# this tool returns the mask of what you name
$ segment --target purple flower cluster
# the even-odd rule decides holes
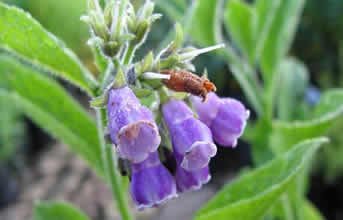
[[[224,146],[236,146],[238,138],[242,135],[249,113],[239,101],[227,98],[219,98],[213,93],[209,94],[207,102],[203,102],[197,97],[190,97],[198,117],[198,119],[185,102],[179,100],[171,99],[162,106],[163,119],[168,129],[173,149],[173,158],[176,163],[176,169],[172,173],[160,161],[158,150],[161,140],[158,127],[154,121],[153,113],[141,104],[130,88],[125,87],[118,89],[112,89],[109,94],[108,109],[109,129],[112,140],[120,157],[130,162],[131,170],[131,196],[139,209],[156,206],[171,198],[176,197],[178,193],[198,189],[210,180],[209,165],[210,159],[215,156],[217,149],[214,141]]]

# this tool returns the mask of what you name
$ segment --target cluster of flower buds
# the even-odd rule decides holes
[[[89,42],[100,48],[101,52],[106,56],[110,58],[114,57],[119,54],[129,41],[134,47],[143,43],[147,35],[152,24],[162,16],[159,14],[153,14],[154,5],[151,1],[147,1],[141,9],[136,14],[132,5],[129,1],[124,5],[125,1],[120,1],[106,0],[104,8],[102,8],[98,0],[89,0],[88,5],[88,14],[81,17],[81,20],[90,25],[92,37]]]
[[[227,98],[220,98],[215,95],[216,88],[205,76],[200,77],[190,72],[196,70],[191,62],[194,58],[203,53],[221,48],[225,45],[218,45],[201,49],[197,49],[192,47],[182,48],[183,40],[182,26],[176,24],[176,39],[155,56],[151,51],[142,61],[131,64],[131,60],[136,49],[144,42],[152,24],[161,15],[153,13],[154,4],[149,0],[136,12],[129,2],[125,6],[122,0],[113,1],[106,0],[104,10],[96,0],[89,0],[89,14],[82,18],[90,25],[92,32],[92,41],[96,42],[102,56],[109,58],[107,69],[99,80],[102,86],[99,90],[99,96],[92,101],[92,107],[98,107],[107,108],[108,129],[110,136],[118,155],[125,163],[131,182],[130,186],[132,198],[139,209],[157,206],[183,192],[198,189],[210,180],[209,164],[212,157],[216,155],[217,150],[216,143],[225,146],[236,147],[237,139],[242,135],[249,113],[239,101]],[[183,99],[189,99],[188,105]],[[189,103],[194,107],[194,113]]]

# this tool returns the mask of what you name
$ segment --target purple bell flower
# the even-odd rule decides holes
[[[185,169],[181,166],[183,159],[182,155],[180,155],[174,152],[174,155],[176,160],[177,166],[175,176],[177,187],[178,192],[182,193],[183,192],[197,190],[201,188],[203,184],[205,184],[209,182],[211,178],[209,171],[209,167],[207,166],[197,170],[189,171]]]
[[[155,122],[151,111],[147,108],[141,105],[139,101],[130,88],[124,87],[125,88],[114,89],[110,90],[109,94],[108,107],[109,129],[112,142],[116,145],[120,157],[134,163],[142,162],[144,160],[148,157],[149,153],[156,151],[161,141],[157,126]]]
[[[164,119],[168,127],[172,142],[174,152],[182,156],[182,161],[180,162],[180,166],[189,171],[199,170],[207,166],[209,162],[211,157],[215,156],[217,150],[216,146],[213,142],[212,135],[210,129],[203,123],[199,120],[194,117],[193,113],[189,107],[182,101],[176,100],[171,100],[163,105],[162,111]]]
[[[244,129],[246,125],[246,122],[249,117],[250,113],[244,106],[240,101],[230,98],[220,98],[214,93],[209,93],[207,96],[207,101],[203,102],[199,97],[192,96],[191,100],[194,107],[198,115],[200,120],[206,124],[211,130],[213,135],[214,140],[218,143],[223,146],[230,146],[235,147],[237,144],[237,140],[243,133]]]
[[[177,192],[175,180],[168,170],[161,164],[157,151],[149,154],[148,158],[142,162],[136,163],[131,164],[132,171],[131,182],[131,194],[134,201],[138,209],[141,210],[145,208],[154,207],[159,205],[168,200],[172,198],[177,197]]]

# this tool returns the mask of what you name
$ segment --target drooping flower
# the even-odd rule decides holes
[[[209,182],[211,178],[208,165],[200,169],[196,170],[189,171],[185,169],[181,166],[183,159],[182,155],[178,154],[179,153],[174,152],[175,159],[177,164],[175,176],[175,180],[177,185],[177,188],[178,192],[183,192],[196,190],[200,189],[202,185],[207,183]]]
[[[162,165],[158,156],[158,152],[154,152],[149,154],[148,158],[142,162],[138,163],[132,163],[131,166],[132,173],[131,180],[131,194],[134,201],[136,205],[139,210],[146,208],[153,207],[157,206],[168,200],[177,196],[177,192],[175,180],[168,170]]]
[[[215,144],[213,143],[212,136],[210,129],[203,123],[199,120],[194,117],[193,113],[189,107],[182,101],[172,99],[165,104],[163,106],[162,110],[164,119],[168,128],[170,135],[173,147],[174,152],[182,156],[182,161],[180,162],[180,166],[189,171],[199,170],[207,166],[209,162],[211,157],[215,156],[217,149]]]
[[[109,129],[112,142],[116,144],[118,153],[121,158],[127,159],[131,162],[136,163],[141,162],[147,158],[150,153],[156,151],[161,141],[161,138],[159,134],[157,125],[154,121],[152,113],[149,109],[141,105],[139,101],[131,89],[127,87],[117,89],[113,89],[109,91],[108,107]]]
[[[192,96],[191,100],[194,107],[198,115],[200,120],[206,124],[211,130],[213,135],[214,140],[221,145],[235,147],[237,144],[237,140],[243,133],[244,129],[246,125],[246,122],[249,117],[250,112],[246,109],[242,103],[237,100],[230,98],[220,98],[214,93],[210,93],[207,97],[207,101],[203,102],[199,97]]]

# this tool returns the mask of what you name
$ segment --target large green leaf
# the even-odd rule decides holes
[[[280,5],[282,0],[257,0],[255,4],[255,5],[257,16],[256,38],[256,46],[255,57],[258,61],[260,58],[261,52],[264,47],[274,19],[277,11]]]
[[[317,209],[311,202],[306,200],[305,202],[304,200],[304,211],[303,209],[304,215],[304,220],[323,220],[325,219]]]
[[[196,0],[195,3],[191,20],[185,22],[189,24],[188,27],[186,25],[186,33],[190,35],[193,41],[203,46],[208,46],[216,44],[221,35],[220,29],[221,7],[222,0],[210,0],[212,1],[204,0]]]
[[[18,107],[13,101],[12,97],[8,95],[6,91],[0,87],[0,114],[1,118],[0,127],[0,162],[5,162],[14,158],[16,153],[18,149],[25,141],[25,124],[23,120],[22,113]]]
[[[225,13],[225,21],[226,27],[228,31],[231,35],[233,39],[246,57],[253,63],[254,55],[254,51],[256,46],[255,43],[256,21],[256,12],[254,8],[243,2],[238,0],[232,0],[228,1]]]
[[[89,48],[86,42],[90,38],[90,34],[88,25],[80,20],[80,17],[87,12],[87,0],[75,0],[71,1],[67,0],[43,0],[45,1],[37,0],[28,0],[27,3],[27,9],[32,15],[42,26],[62,40],[76,53],[83,59],[90,58]],[[69,22],[62,22],[67,21]]]
[[[311,159],[321,144],[327,142],[327,138],[318,138],[316,139],[308,140],[300,143],[287,153],[280,156],[263,166],[239,178],[231,184],[228,185],[222,190],[199,211],[196,217],[197,220],[201,220],[214,219],[218,220],[222,219],[229,220],[257,220],[263,217],[269,209],[294,181],[299,173],[304,167],[307,162]]]
[[[295,119],[297,108],[293,108],[296,106],[299,106],[304,98],[305,91],[308,85],[308,81],[309,75],[307,68],[304,64],[297,60],[293,58],[287,58],[282,61],[280,71],[280,76],[279,93],[277,111],[278,109],[278,116],[281,120],[290,121]]]
[[[0,72],[2,76],[8,78],[12,95],[14,100],[29,117],[40,126],[65,143],[75,152],[79,154],[89,162],[90,166],[95,168],[102,174],[102,166],[100,148],[95,121],[91,119],[82,107],[69,96],[59,84],[47,77],[32,70],[8,57],[0,57]]]
[[[337,177],[341,177],[343,173],[343,137],[341,131],[342,133],[343,127],[343,117],[341,117],[330,129],[328,133],[328,137],[330,138],[330,142],[327,147],[323,150],[320,163],[321,162],[322,166],[324,169],[323,173],[326,177],[326,179],[329,183],[333,183],[336,179]]]
[[[325,92],[322,96],[319,103],[316,107],[312,115],[308,120],[304,121],[293,121],[295,122],[277,121],[273,122],[273,131],[270,142],[271,147],[275,153],[282,153],[288,151],[290,147],[299,142],[306,139],[325,135],[328,130],[338,118],[342,116],[343,110],[343,89],[332,89]]]
[[[0,49],[12,55],[17,58],[23,59],[33,65],[41,68],[48,72],[53,73],[73,83],[91,94],[92,94],[92,87],[95,86],[95,82],[92,76],[82,65],[75,55],[60,41],[47,31],[36,21],[28,14],[20,9],[0,3]]]
[[[324,220],[324,218],[319,211],[311,202],[304,198],[299,198],[299,206],[301,213],[301,218],[300,216],[296,217],[292,206],[291,201],[287,195],[288,194],[284,194],[280,200],[275,204],[271,210],[270,214],[274,217],[271,219],[286,220],[292,219],[307,220]]]
[[[34,211],[33,220],[88,220],[89,218],[83,213],[78,209],[74,208],[71,204],[65,202],[59,201],[50,201],[48,202],[38,202],[35,204]]]
[[[157,6],[163,10],[167,16],[169,16],[171,20],[179,22],[181,22],[184,16],[186,9],[186,2],[181,0],[171,0],[167,1],[163,0],[157,0],[155,1],[157,5]]]
[[[278,70],[281,61],[287,53],[293,40],[296,29],[302,10],[304,6],[305,0],[283,0],[277,10],[269,32],[268,31],[267,37],[265,40],[265,45],[262,54],[262,69],[268,76],[268,78],[272,77],[273,73]]]

